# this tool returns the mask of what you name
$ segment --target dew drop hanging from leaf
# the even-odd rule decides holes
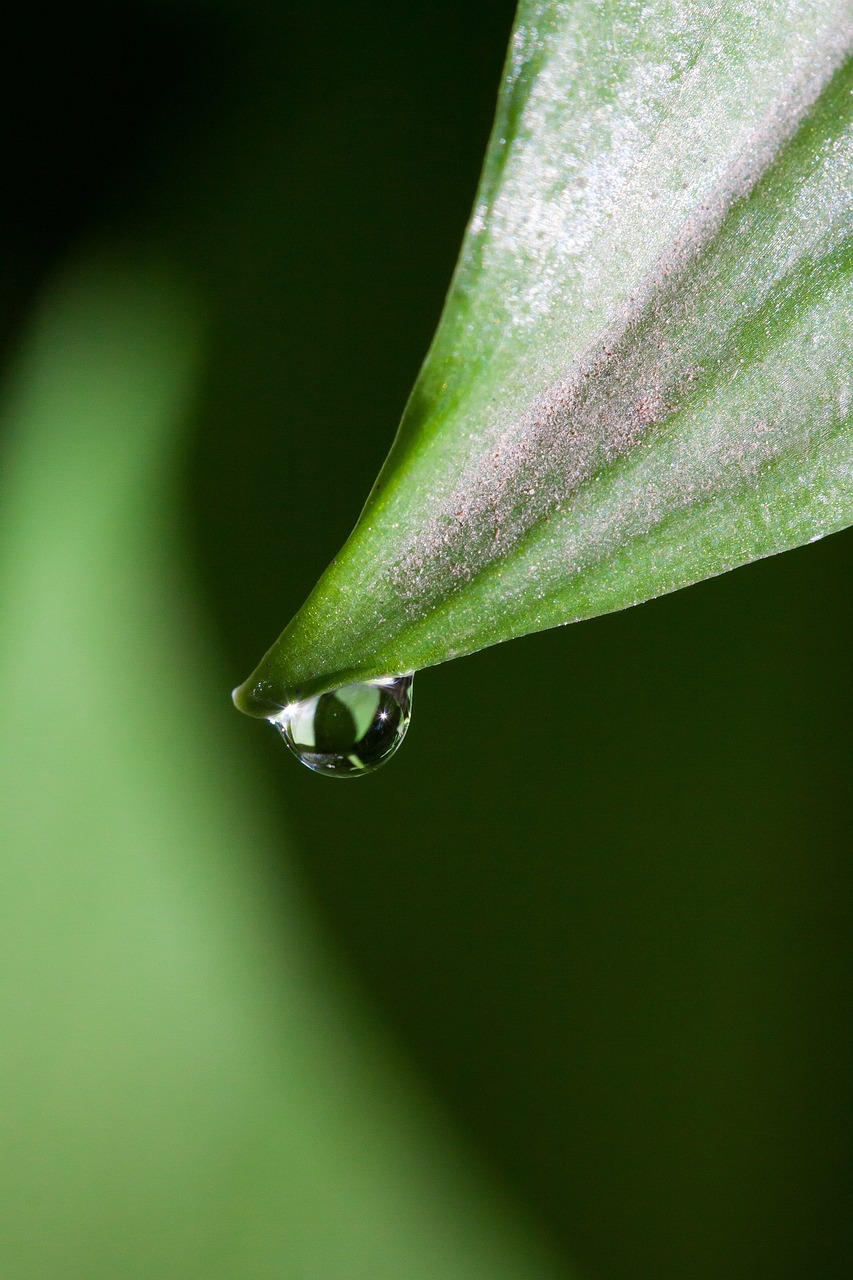
[[[279,731],[293,754],[312,771],[337,777],[358,777],[374,771],[388,760],[398,749],[407,731],[410,719],[413,675],[350,684],[289,705],[269,720]]]

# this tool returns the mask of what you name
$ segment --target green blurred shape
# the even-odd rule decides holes
[[[182,542],[173,511],[180,427],[199,357],[199,332],[193,309],[167,272],[157,266],[100,258],[70,271],[47,297],[19,361],[6,414],[0,533],[0,845],[3,862],[0,925],[2,963],[3,1275],[10,1278],[292,1277],[297,1280],[512,1279],[557,1274],[548,1250],[465,1156],[381,1039],[323,950],[309,910],[293,883],[267,876],[281,839],[265,815],[251,768],[233,741],[233,719],[181,566]]]

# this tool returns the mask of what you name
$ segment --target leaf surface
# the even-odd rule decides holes
[[[355,679],[416,670],[526,633],[616,610],[840,529],[853,521],[851,402],[853,223],[850,194],[853,177],[853,12],[839,0],[643,4],[521,0],[477,200],[439,327],[385,465],[352,535],[306,603],[234,699],[249,714],[267,715],[287,702]]]

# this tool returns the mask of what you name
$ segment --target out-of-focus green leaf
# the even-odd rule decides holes
[[[3,1119],[2,1271],[11,1280],[278,1278],[290,1280],[526,1280],[555,1273],[546,1251],[465,1157],[390,1053],[325,953],[309,909],[291,879],[270,873],[282,856],[279,838],[259,801],[254,773],[238,749],[206,636],[179,568],[181,542],[171,509],[178,433],[198,347],[192,311],[166,273],[99,261],[69,275],[48,300],[22,355],[5,417],[0,526],[0,963],[3,1015],[0,1085]]]
[[[522,0],[481,185],[441,324],[405,413],[398,438],[354,532],[305,605],[236,697],[241,709],[263,716],[290,700],[352,680],[418,669],[524,633],[618,609],[839,529],[853,520],[851,401],[853,270],[853,72],[848,58],[853,22],[847,0],[759,0],[597,3],[593,0]]]

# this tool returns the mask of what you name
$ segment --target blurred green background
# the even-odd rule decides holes
[[[436,322],[477,181],[514,7],[505,0],[293,6],[274,0],[101,4],[87,2],[59,13],[39,5],[15,9],[0,55],[4,102],[2,342],[11,369],[39,296],[81,246],[167,263],[201,312],[203,361],[167,532],[203,605],[201,668],[219,662],[210,689],[217,729],[165,737],[162,751],[237,760],[246,811],[265,810],[263,890],[274,918],[295,880],[342,987],[369,1010],[442,1133],[446,1116],[488,1184],[553,1243],[557,1272],[599,1280],[779,1280],[853,1275],[851,844],[851,533],[843,534],[619,615],[526,639],[417,676],[411,734],[394,764],[361,784],[341,787],[297,768],[274,733],[229,711],[228,692],[257,662],[348,534],[383,458]],[[277,1267],[267,1259],[244,1274],[328,1278],[363,1273],[301,1260]],[[425,1255],[388,1275],[456,1275],[448,1263]],[[142,1261],[112,1274],[190,1275],[187,1261],[161,1270]],[[43,1261],[17,1275],[78,1275]],[[458,1274],[497,1276],[494,1262]],[[70,748],[86,764],[88,738]]]

